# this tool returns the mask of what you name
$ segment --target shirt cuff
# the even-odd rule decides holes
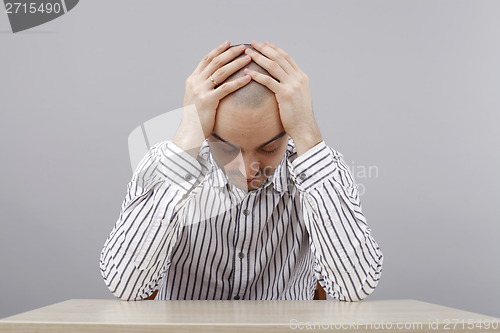
[[[192,156],[180,148],[172,142],[168,142],[161,148],[161,156],[158,168],[159,170],[167,180],[169,182],[182,188],[187,192],[192,188],[202,173],[202,169],[207,169],[207,162],[202,159],[199,155],[197,159]]]
[[[333,154],[331,149],[322,141],[297,158],[292,163],[292,167],[294,171],[295,181],[297,185],[307,191],[308,190],[322,184],[324,181],[333,176],[337,168],[336,160],[338,156]]]

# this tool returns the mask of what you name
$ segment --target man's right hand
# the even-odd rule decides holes
[[[212,133],[215,122],[216,111],[220,100],[229,94],[245,85],[252,80],[249,74],[232,81],[224,83],[227,78],[234,73],[245,66],[251,61],[251,57],[247,55],[234,61],[231,61],[245,51],[245,45],[229,48],[230,44],[227,40],[226,42],[218,46],[205,56],[191,75],[187,78],[182,119],[181,123],[173,141],[177,146],[191,154],[193,156],[197,156],[197,150],[208,136]],[[216,86],[213,81],[217,82],[217,90]]]

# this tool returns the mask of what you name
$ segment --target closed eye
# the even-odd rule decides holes
[[[239,152],[239,149],[232,149],[226,150],[228,149],[222,149],[224,153],[229,154],[235,154]]]
[[[270,154],[274,153],[277,149],[270,150],[270,151],[262,149],[261,148],[261,152],[265,153],[266,154]]]

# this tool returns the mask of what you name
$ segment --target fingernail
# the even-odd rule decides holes
[[[241,45],[238,47],[240,50],[244,50],[246,48],[245,45]]]
[[[250,54],[254,52],[253,50],[248,48],[248,49],[245,50],[245,53]]]

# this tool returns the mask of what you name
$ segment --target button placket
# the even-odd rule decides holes
[[[237,224],[236,228],[237,240],[235,244],[235,268],[238,273],[235,277],[243,277],[240,281],[235,280],[234,291],[240,293],[244,292],[248,283],[247,278],[248,267],[249,261],[245,260],[247,249],[250,245],[248,241],[249,232],[251,232],[252,217],[252,213],[250,209],[243,207],[249,207],[249,200],[253,200],[251,196],[246,196],[241,203],[240,213],[237,219]],[[240,299],[243,295],[233,295],[233,299],[237,300]]]

